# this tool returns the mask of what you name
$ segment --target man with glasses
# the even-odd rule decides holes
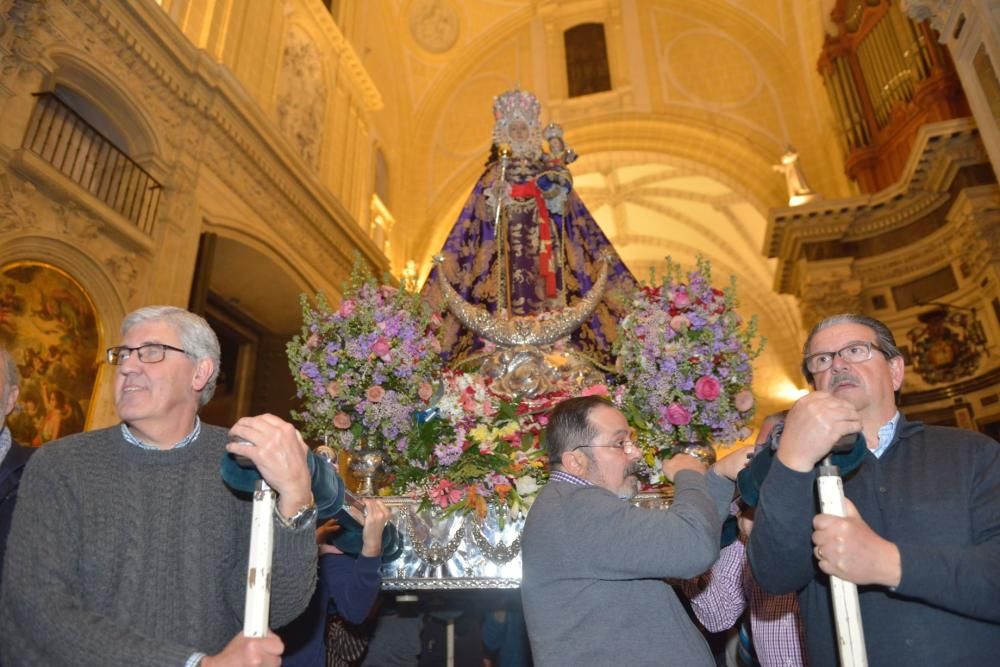
[[[847,314],[827,318],[812,330],[804,347],[803,372],[815,390],[793,405],[780,435],[771,439],[777,454],[761,486],[748,552],[755,577],[764,589],[774,594],[798,591],[812,667],[839,664],[828,574],[857,584],[868,660],[870,665],[994,665],[1000,651],[1000,447],[995,441],[974,432],[910,422],[897,410],[896,395],[903,382],[903,360],[890,330],[881,322],[863,315]],[[815,514],[815,467],[842,438],[861,434],[867,447],[859,466],[843,480],[847,518]]]
[[[669,510],[640,508],[627,502],[639,488],[635,475],[641,454],[630,438],[630,428],[623,414],[601,396],[567,399],[555,408],[546,427],[546,446],[552,471],[548,482],[531,507],[522,535],[522,601],[535,665],[673,665],[690,667],[715,665],[709,646],[688,616],[666,578],[690,578],[707,570],[719,555],[721,523],[727,515],[734,488],[732,481],[746,462],[747,449],[741,449],[707,469],[702,461],[681,453],[662,463],[663,472],[675,484],[675,496]]]
[[[278,665],[283,647],[279,637],[247,638],[241,634],[252,510],[250,501],[224,486],[219,464],[226,451],[247,456],[278,495],[274,524],[274,567],[271,574],[271,623],[275,628],[292,620],[305,608],[314,589],[316,568],[315,515],[305,444],[292,426],[271,414],[240,419],[229,431],[201,423],[197,411],[211,398],[219,372],[220,350],[216,335],[204,319],[180,308],[156,306],[134,311],[123,320],[120,343],[106,352],[114,374],[114,399],[121,424],[44,445],[26,468],[9,544],[0,609],[0,654],[5,664],[58,666],[159,665],[217,667],[228,665]]]

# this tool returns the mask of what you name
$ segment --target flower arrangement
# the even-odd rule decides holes
[[[435,318],[416,294],[377,283],[362,260],[358,258],[338,309],[332,309],[321,293],[313,307],[305,296],[301,297],[304,324],[301,333],[286,346],[289,363],[303,407],[292,415],[304,424],[303,432],[312,437],[329,437],[332,444],[346,450],[357,450],[369,445],[383,449],[391,461],[406,450],[415,430],[412,414],[425,406],[433,392],[431,381],[441,370],[440,345],[434,328]]]
[[[670,455],[683,443],[730,443],[747,437],[756,402],[751,390],[752,372],[751,361],[761,353],[765,341],[757,336],[755,317],[745,327],[736,310],[735,277],[725,291],[712,287],[710,264],[699,256],[695,269],[688,273],[685,280],[680,267],[667,257],[666,276],[657,284],[652,280],[638,289],[632,297],[632,311],[621,321],[616,349],[623,382],[615,391],[615,399],[637,432],[648,464],[653,467],[651,481],[657,481],[658,467],[653,466],[656,458]]]
[[[437,399],[433,407],[419,414],[419,435],[411,441],[406,453],[406,463],[393,471],[390,481],[392,492],[420,497],[427,506],[434,505],[445,513],[472,512],[484,517],[489,502],[507,508],[510,515],[516,516],[527,510],[547,476],[545,455],[541,443],[541,433],[547,420],[546,412],[566,394],[551,394],[520,402],[508,402],[490,390],[490,379],[477,374],[448,370],[443,373]]]

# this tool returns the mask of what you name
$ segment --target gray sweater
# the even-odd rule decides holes
[[[878,459],[868,452],[860,467],[844,479],[844,490],[872,530],[899,547],[903,578],[894,591],[882,586],[859,586],[859,597],[869,664],[938,667],[942,665],[996,665],[1000,659],[1000,445],[985,436],[965,430],[925,425],[900,418],[892,446]],[[812,520],[816,513],[815,472],[798,473],[775,460],[762,486],[748,552],[754,575],[762,587],[773,593],[798,591],[811,665],[836,667],[838,662],[829,578],[817,568],[812,552]]]
[[[185,447],[166,451],[144,450],[123,440],[119,426],[72,436],[44,446],[32,457],[22,479],[19,501],[8,546],[0,606],[0,656],[5,667],[43,665],[47,667],[99,665],[182,667],[195,650],[214,655],[242,629],[252,504],[247,498],[236,496],[222,483],[219,466],[228,434],[224,429],[205,425],[197,439]],[[291,532],[276,523],[270,623],[273,628],[287,623],[305,608],[315,585],[316,555],[314,525]]]
[[[523,578],[521,592],[534,663],[537,667],[603,665],[696,667],[715,664],[708,646],[664,578],[691,578],[709,569],[719,554],[721,524],[728,511],[734,484],[714,473],[704,475],[682,470],[675,479],[675,498],[667,511],[634,507],[603,488],[552,481],[543,488],[528,514],[522,536]]]

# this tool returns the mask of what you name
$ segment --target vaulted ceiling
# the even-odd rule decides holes
[[[384,0],[358,7],[342,2],[341,25],[385,100],[373,128],[389,160],[396,222],[392,261],[397,271],[408,258],[417,261],[425,276],[429,258],[440,247],[481,169],[491,141],[493,96],[515,86],[535,92],[543,104],[543,122],[558,121],[581,159],[570,167],[581,196],[633,272],[642,279],[668,255],[688,266],[701,254],[711,260],[718,285],[736,275],[744,315],[757,315],[770,345],[755,367],[764,409],[787,405],[803,385],[796,366],[803,333],[795,299],[773,292],[774,263],[761,252],[768,208],[787,205],[783,177],[771,169],[789,144],[794,146],[814,188],[829,198],[853,193],[844,173],[826,95],[815,68],[833,1],[756,0]],[[577,98],[568,98],[563,31],[582,22],[604,23],[613,90]]]

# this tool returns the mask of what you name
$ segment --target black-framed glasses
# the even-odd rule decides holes
[[[106,352],[107,356],[107,361],[112,365],[120,365],[130,358],[133,352],[137,353],[139,361],[145,363],[157,363],[163,361],[166,355],[167,350],[177,351],[183,354],[189,354],[185,350],[171,345],[156,343],[148,343],[137,347],[118,346],[108,348]]]
[[[849,363],[860,363],[870,360],[872,356],[872,349],[886,354],[884,350],[874,343],[863,341],[855,341],[835,352],[819,352],[805,357],[804,364],[809,372],[815,374],[828,370],[833,364],[835,357],[839,357]]]

